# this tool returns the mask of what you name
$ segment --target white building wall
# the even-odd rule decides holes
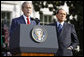
[[[22,3],[26,1],[1,1],[1,11],[7,11],[11,12],[11,19],[18,17],[23,14],[21,7]],[[31,15],[31,16],[35,18],[39,18],[39,16],[40,16],[38,12],[35,12],[34,7]],[[33,2],[31,1],[27,1],[31,3]]]
[[[1,11],[4,11],[11,12],[11,19],[15,18],[20,16],[21,9],[20,6],[21,8],[20,1],[1,1]],[[10,21],[11,21],[11,20],[10,19]]]

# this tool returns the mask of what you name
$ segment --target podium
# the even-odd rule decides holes
[[[20,24],[12,34],[12,38],[11,36],[9,44],[11,53],[15,56],[55,56],[53,55],[57,52],[58,48],[58,43],[57,38],[56,27],[54,26],[49,26],[45,25],[47,26],[41,25],[35,25],[37,26],[33,25]],[[38,43],[38,41],[34,41],[36,40],[32,37],[35,36],[33,37],[38,38],[34,35],[32,34],[34,33],[32,33],[35,27],[37,27],[36,29],[40,30],[38,28],[41,27],[39,28],[44,29],[42,30],[47,32],[43,32],[44,36],[47,36],[43,39],[45,39],[42,43],[40,39]]]

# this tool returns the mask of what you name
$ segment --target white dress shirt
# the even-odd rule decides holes
[[[26,23],[27,25],[27,18],[24,14],[23,16]],[[29,18],[29,20],[31,23],[30,19],[30,15]]]
[[[62,26],[63,27],[64,22],[61,22],[61,23],[57,21],[57,27],[58,27],[60,23]]]

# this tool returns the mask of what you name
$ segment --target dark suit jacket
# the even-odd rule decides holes
[[[71,50],[66,49],[70,46],[73,46],[71,47],[75,48],[79,42],[77,38],[76,32],[74,26],[75,25],[69,24],[65,22],[63,26],[62,30],[59,36],[56,37],[58,37],[58,41],[59,47],[58,51],[56,55],[61,56],[72,56],[72,50]],[[55,23],[49,25],[53,25],[56,26],[57,29],[57,24]],[[58,35],[58,32],[57,33]]]
[[[19,24],[26,24],[26,23],[23,16],[20,16],[20,17],[13,19],[12,22],[10,30],[10,38],[12,34],[12,33],[17,27]],[[38,20],[31,18],[30,17],[31,24],[34,25],[40,25],[40,24],[39,20]]]

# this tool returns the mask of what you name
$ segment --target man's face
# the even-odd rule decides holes
[[[23,8],[22,9],[22,10],[24,14],[24,15],[29,17],[31,15],[32,11],[32,5],[30,4],[25,4]]]
[[[56,14],[56,16],[59,22],[62,22],[66,20],[66,12],[63,10],[59,10],[58,14]]]

